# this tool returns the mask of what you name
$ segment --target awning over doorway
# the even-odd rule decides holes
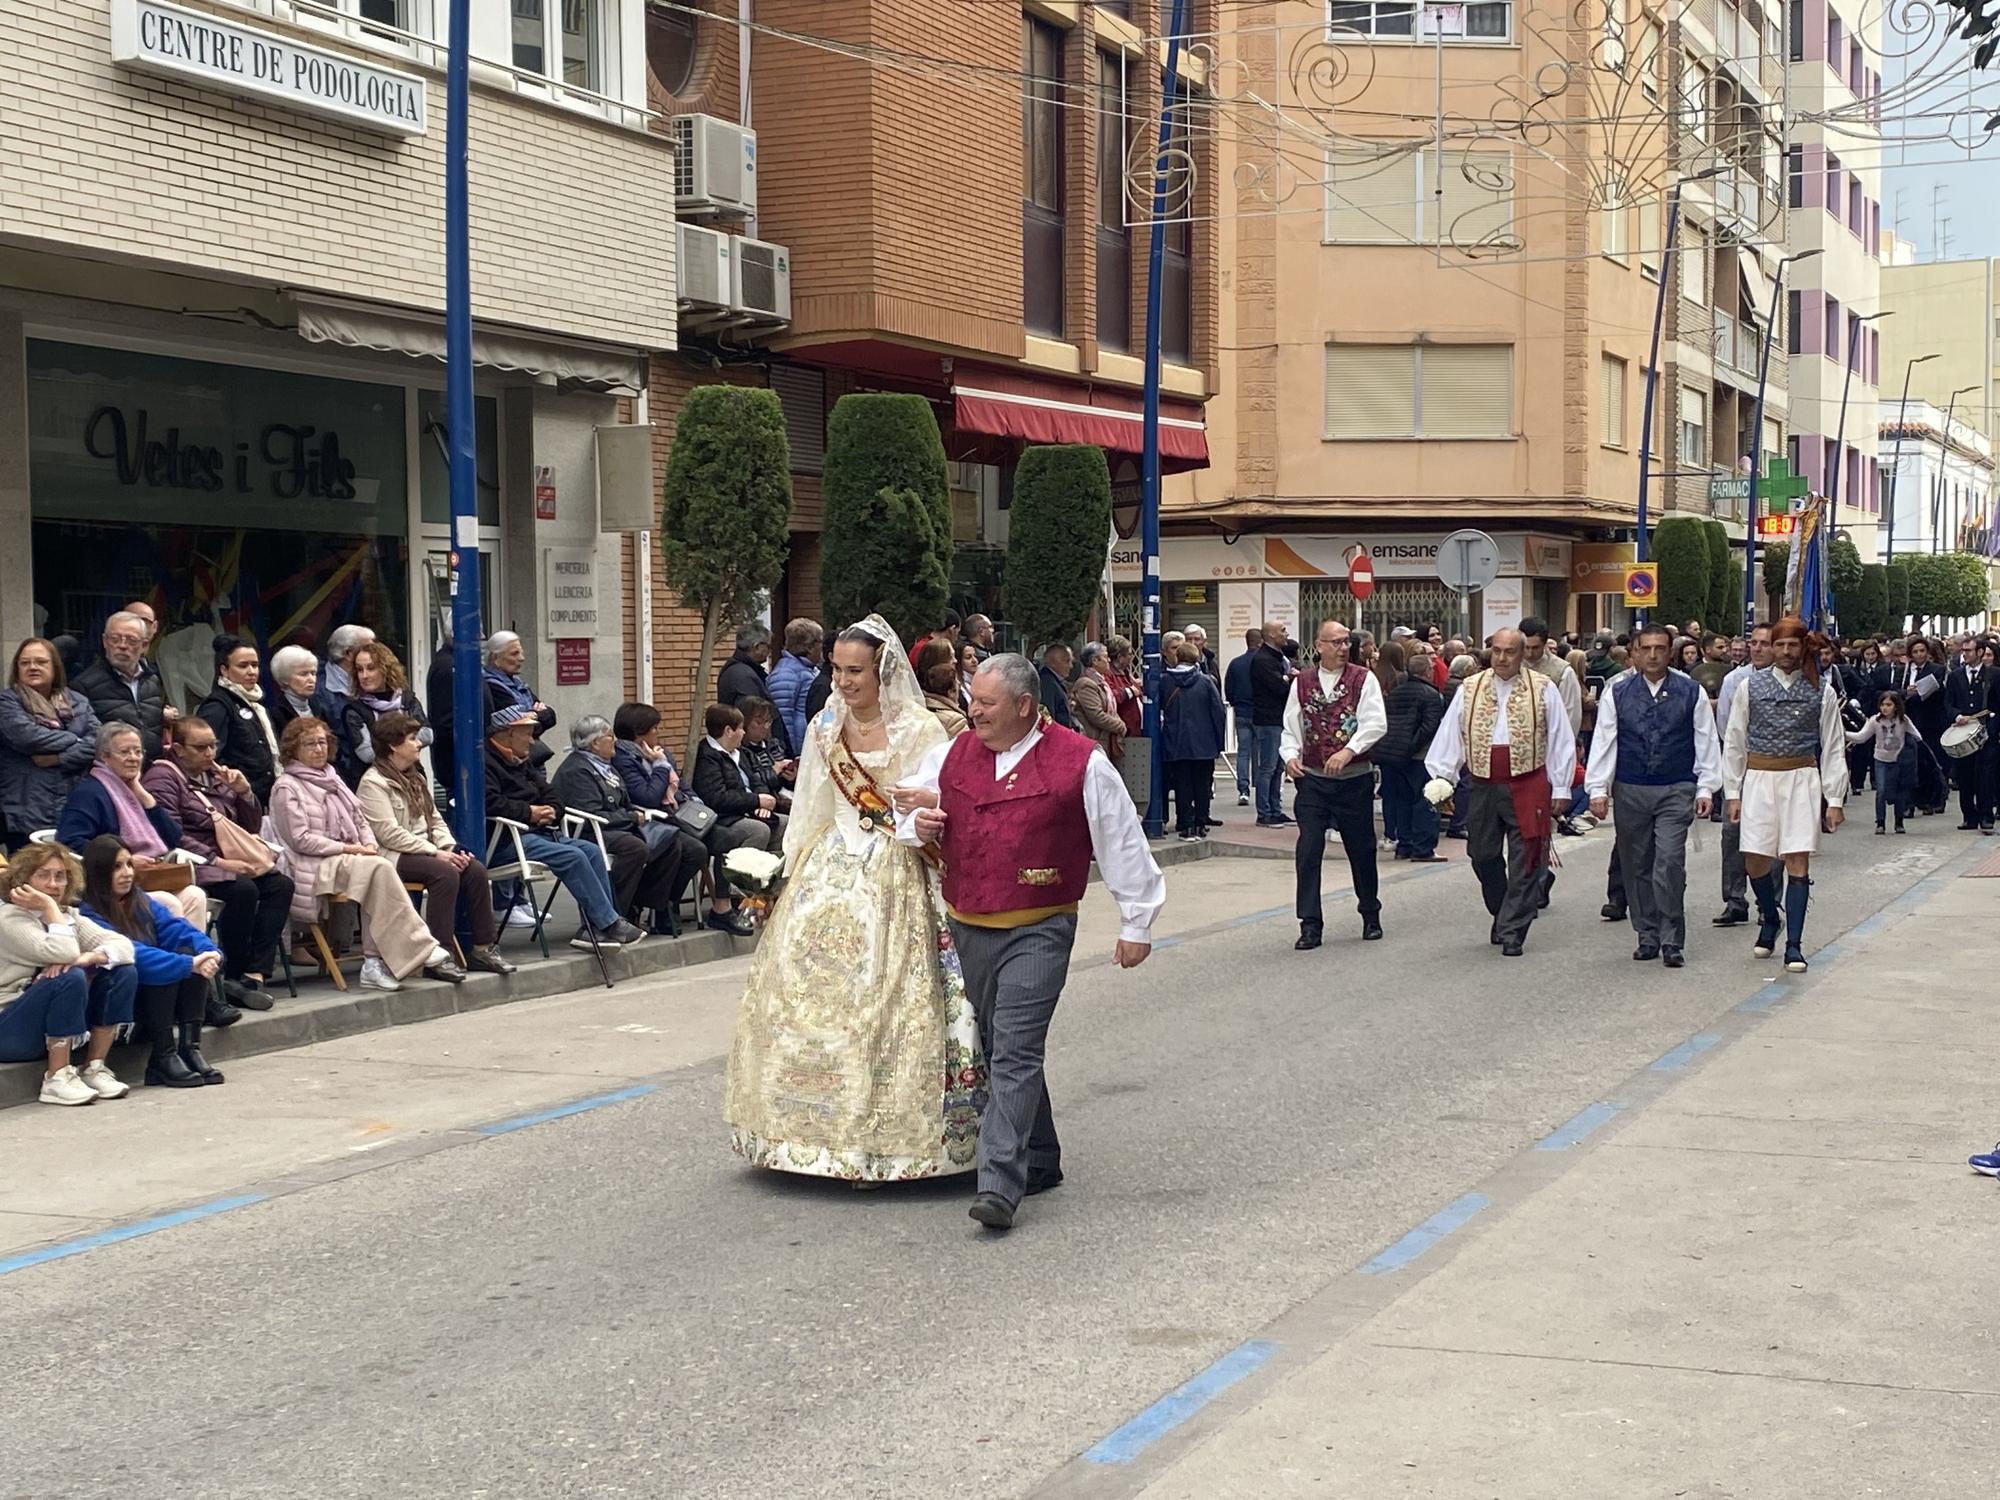
[[[953,377],[954,419],[959,430],[1041,444],[1076,443],[1096,445],[1111,453],[1140,454],[1143,431],[1141,400],[1127,393],[1062,380],[974,366],[960,368]],[[1172,472],[1208,466],[1209,455],[1202,409],[1197,403],[1162,398],[1159,435],[1163,471]]]
[[[474,324],[473,353],[475,365],[547,377],[611,393],[637,395],[645,388],[644,356],[611,346],[542,339],[530,334]],[[444,361],[446,351],[443,319],[366,302],[294,292],[291,297],[298,313],[298,333],[307,340]]]

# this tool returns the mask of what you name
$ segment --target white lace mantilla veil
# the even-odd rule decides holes
[[[863,631],[882,644],[877,658],[884,726],[893,758],[891,773],[881,781],[885,795],[896,780],[914,773],[930,750],[947,738],[941,723],[925,703],[922,690],[898,635],[880,614],[872,614],[850,628]],[[828,752],[844,732],[849,717],[846,703],[837,690],[807,728],[784,850],[785,872],[788,876],[834,820],[837,795],[826,770]],[[837,641],[828,643],[829,655]]]

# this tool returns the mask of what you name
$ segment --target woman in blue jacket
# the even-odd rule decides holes
[[[209,992],[222,965],[222,955],[206,936],[165,903],[153,900],[138,887],[130,849],[116,835],[106,834],[92,839],[83,852],[85,917],[125,936],[133,943],[138,980],[135,1013],[152,1046],[144,1078],[148,1085],[182,1088],[224,1083],[224,1074],[210,1066],[200,1051],[202,1023]]]
[[[1176,648],[1176,661],[1160,674],[1157,686],[1161,699],[1161,757],[1167,786],[1175,795],[1177,833],[1183,841],[1204,838],[1212,825],[1210,814],[1215,762],[1223,750],[1225,739],[1225,712],[1222,697],[1212,678],[1200,669],[1200,649],[1183,641]]]

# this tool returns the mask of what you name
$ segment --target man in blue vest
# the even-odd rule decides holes
[[[1603,696],[1585,777],[1592,812],[1601,819],[1616,801],[1615,840],[1638,944],[1632,957],[1640,962],[1661,958],[1669,969],[1684,966],[1686,845],[1693,818],[1707,817],[1723,777],[1714,717],[1702,688],[1693,678],[1668,666],[1674,635],[1665,625],[1649,624],[1639,629],[1630,648],[1635,671],[1619,679]]]

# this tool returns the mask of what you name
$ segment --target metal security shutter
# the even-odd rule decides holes
[[[1397,143],[1384,141],[1372,148],[1338,149],[1329,153],[1325,237],[1328,242],[1367,243],[1412,243],[1418,240],[1418,187],[1421,153],[1379,154],[1393,149]]]
[[[1450,149],[1444,154],[1440,222],[1429,237],[1460,246],[1470,246],[1505,235],[1511,229],[1514,179],[1511,153],[1505,150],[1477,150]]]
[[[1606,353],[1601,360],[1601,398],[1603,405],[1603,443],[1620,448],[1625,444],[1626,360]]]
[[[1329,438],[1405,437],[1415,435],[1414,345],[1328,345],[1326,356],[1325,435]]]
[[[769,372],[770,387],[779,397],[783,410],[790,453],[791,473],[820,474],[823,468],[826,428],[825,377],[822,371],[799,366],[773,365]]]
[[[1427,437],[1503,437],[1512,435],[1511,345],[1432,345],[1421,347],[1419,363],[1421,402],[1418,432]]]

